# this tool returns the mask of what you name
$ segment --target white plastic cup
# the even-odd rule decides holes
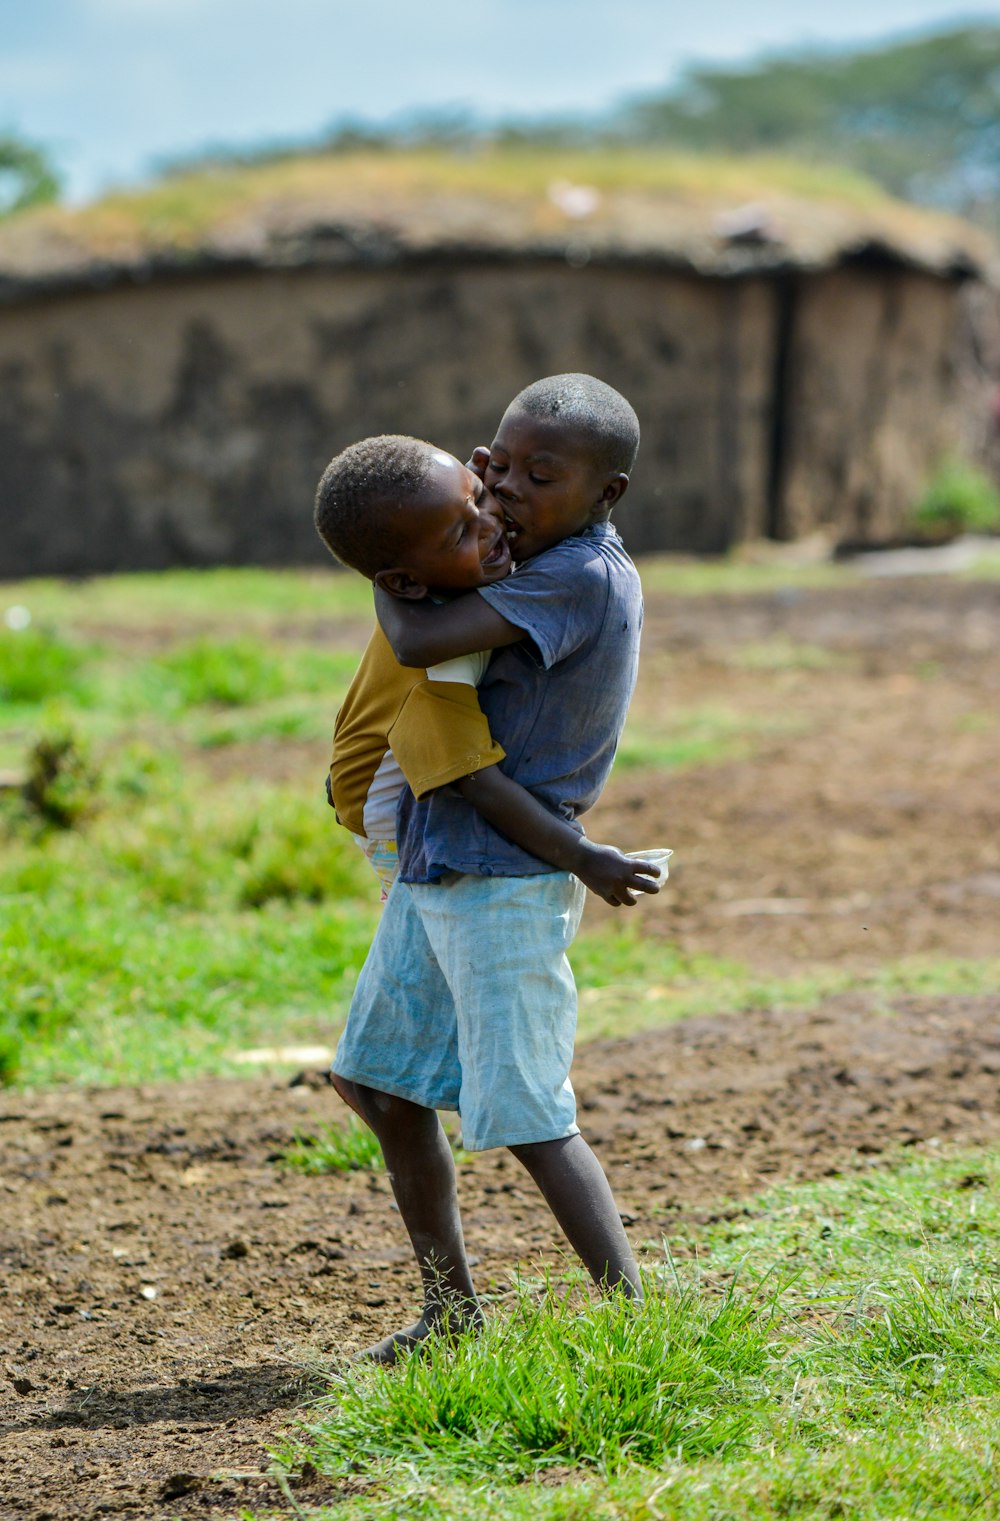
[[[673,853],[672,849],[662,848],[652,848],[645,850],[636,850],[623,852],[632,859],[640,860],[656,867],[656,878],[661,884],[667,880],[669,875],[668,862]]]

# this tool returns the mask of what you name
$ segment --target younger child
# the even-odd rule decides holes
[[[583,889],[569,870],[556,871],[499,832],[454,788],[442,788],[418,801],[405,792],[398,808],[400,871],[363,969],[333,1067],[380,1139],[394,1193],[420,1267],[425,1301],[419,1321],[370,1348],[370,1356],[389,1362],[439,1327],[477,1324],[481,1316],[465,1251],[451,1152],[434,1110],[459,1109],[464,1145],[473,1150],[505,1144],[528,1171],[596,1283],[639,1296],[639,1274],[605,1175],[577,1128],[569,1074],[576,1014],[575,990],[565,953],[579,923]],[[376,608],[399,662],[419,668],[484,648],[497,651],[478,690],[492,733],[506,750],[505,771],[554,813],[571,822],[594,803],[608,775],[635,678],[642,608],[638,578],[608,518],[626,488],[638,445],[638,422],[624,397],[591,376],[554,376],[524,390],[507,409],[488,457],[476,457],[504,512],[517,572],[439,607],[377,587]]]

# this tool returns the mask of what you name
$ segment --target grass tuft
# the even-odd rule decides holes
[[[364,1170],[376,1170],[384,1167],[384,1161],[378,1141],[371,1129],[352,1116],[346,1124],[325,1126],[313,1133],[297,1134],[281,1156],[282,1165],[310,1176]]]
[[[354,658],[305,647],[278,648],[258,637],[244,637],[233,639],[199,638],[179,644],[138,672],[150,686],[160,686],[160,697],[182,708],[205,706],[243,708],[281,698],[291,691],[326,694],[340,689],[353,671]]]
[[[873,1395],[880,1410],[888,1399],[914,1399],[937,1394],[943,1384],[953,1399],[995,1394],[1000,1384],[1000,1298],[995,1284],[976,1282],[957,1269],[947,1283],[931,1283],[917,1272],[887,1284],[863,1286],[835,1327],[819,1327],[813,1346],[802,1357],[803,1366],[823,1376],[859,1387]]]
[[[27,777],[22,790],[24,803],[31,814],[46,824],[63,829],[73,828],[97,808],[100,778],[85,745],[72,733],[62,732],[39,736],[30,751]]]
[[[732,1288],[720,1300],[691,1288],[672,1295],[651,1275],[642,1307],[619,1296],[583,1307],[548,1290],[537,1303],[522,1289],[511,1314],[493,1317],[482,1333],[435,1339],[395,1370],[350,1368],[337,1378],[331,1395],[317,1406],[294,1457],[337,1477],[372,1465],[385,1475],[414,1463],[452,1482],[521,1481],[559,1464],[612,1476],[630,1465],[682,1459],[689,1462],[743,1448],[770,1401],[763,1382],[771,1363],[773,1300]]]
[[[0,627],[0,705],[35,704],[79,690],[79,677],[90,653],[84,648],[46,629],[29,627],[13,631]]]
[[[951,1521],[1000,1516],[996,1453],[1000,1445],[1000,1306],[997,1271],[978,1272],[968,1259],[971,1223],[994,1237],[998,1211],[990,1184],[1000,1176],[1000,1157],[990,1152],[902,1154],[890,1165],[819,1182],[782,1185],[734,1216],[698,1231],[699,1267],[692,1288],[683,1267],[646,1275],[652,1291],[641,1309],[620,1300],[585,1307],[546,1288],[537,1301],[521,1286],[509,1317],[497,1312],[481,1337],[436,1342],[395,1370],[352,1368],[337,1377],[281,1460],[293,1468],[310,1462],[345,1488],[329,1515],[357,1521],[398,1515],[435,1521],[763,1521],[895,1521],[915,1515]],[[851,1249],[830,1257],[842,1223]],[[768,1256],[780,1269],[759,1277]]]

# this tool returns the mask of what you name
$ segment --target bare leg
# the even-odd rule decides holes
[[[359,1095],[355,1084],[336,1073],[331,1071],[330,1080],[332,1086],[339,1096],[357,1116],[367,1123],[366,1118],[362,1110]]]
[[[393,1333],[365,1351],[365,1357],[391,1364],[401,1352],[415,1345],[444,1324],[453,1330],[482,1323],[482,1317],[468,1265],[457,1198],[454,1161],[448,1141],[435,1111],[357,1084],[350,1084],[361,1117],[370,1125],[380,1142],[394,1195],[414,1250],[423,1282],[424,1309],[416,1324]]]
[[[531,1175],[570,1243],[583,1262],[595,1283],[605,1291],[616,1289],[637,1300],[643,1297],[638,1267],[627,1238],[605,1173],[587,1142],[580,1134],[553,1141],[510,1147],[512,1153]]]

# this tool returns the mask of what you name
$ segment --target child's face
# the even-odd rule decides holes
[[[487,585],[504,578],[511,570],[511,553],[506,537],[502,513],[493,495],[473,472],[444,451],[433,451],[428,477],[420,496],[411,504],[412,528],[409,545],[402,554],[400,567],[389,574],[406,579],[389,588],[408,596],[421,596],[426,590],[461,591]]]
[[[538,418],[516,410],[507,410],[491,447],[485,478],[504,511],[512,557],[520,563],[608,516],[613,505],[628,484],[627,476],[607,471],[595,462],[585,432],[555,420]]]

